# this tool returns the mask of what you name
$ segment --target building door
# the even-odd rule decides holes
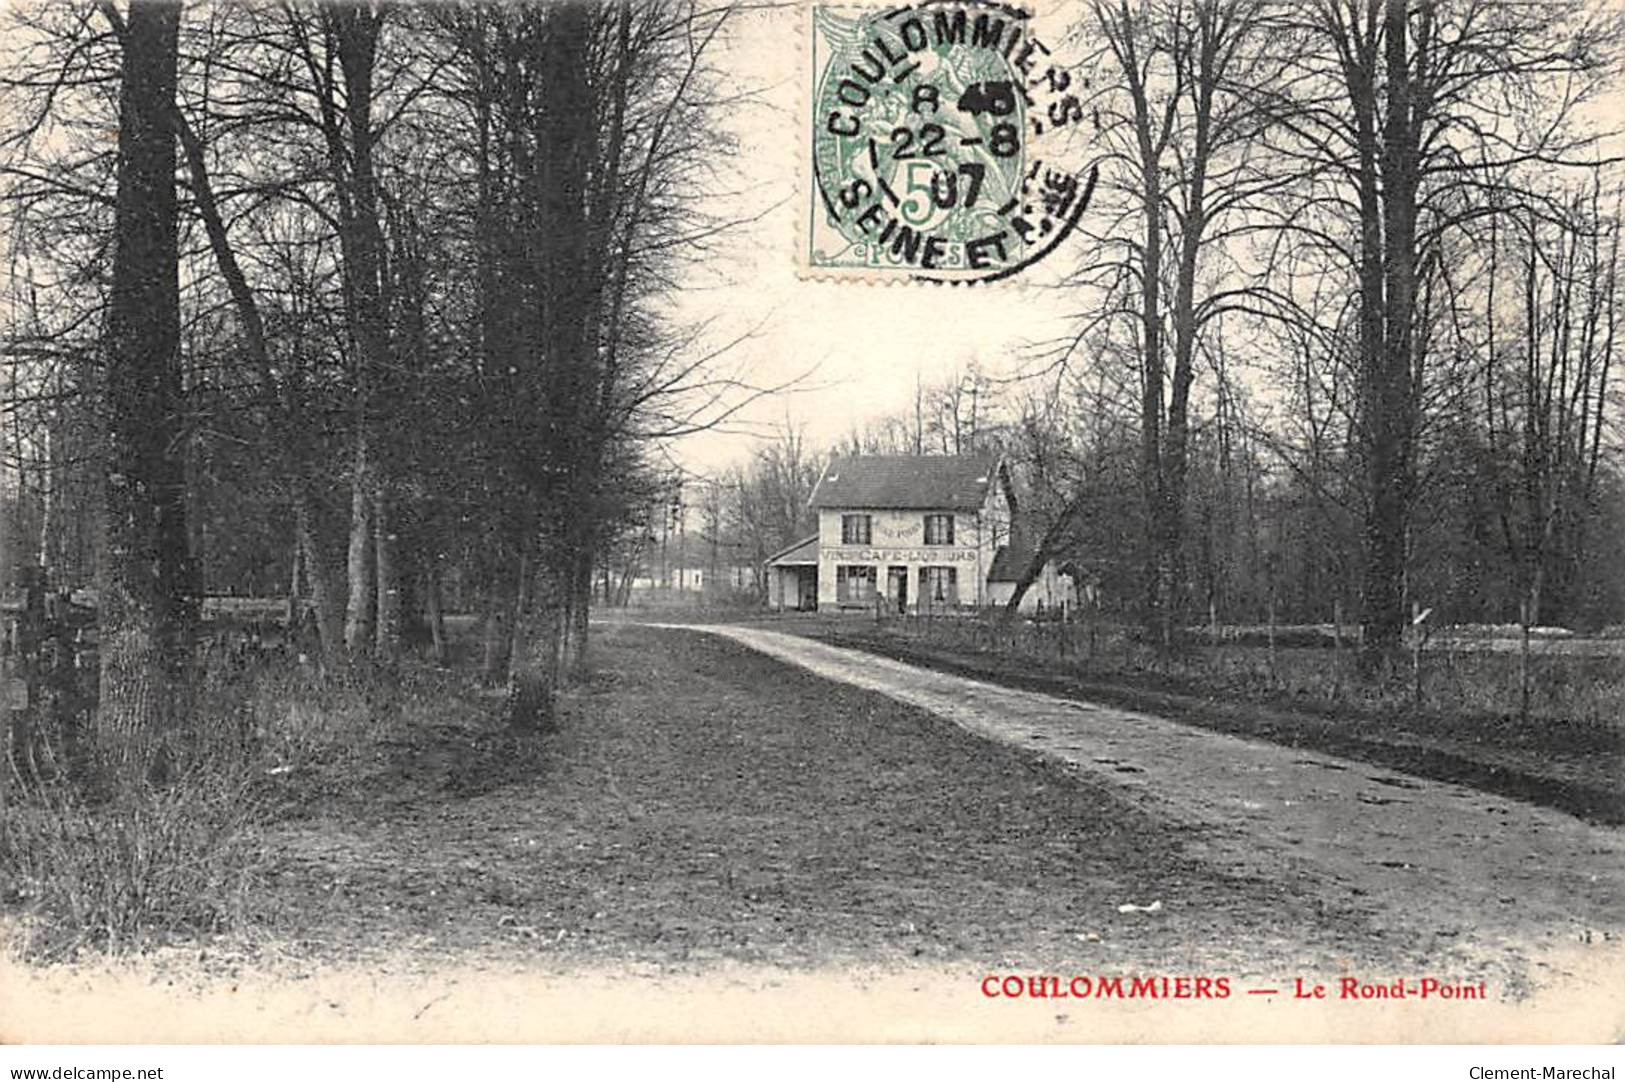
[[[904,566],[891,566],[888,570],[888,595],[892,600],[898,613],[906,613],[908,601],[908,568]]]
[[[817,599],[818,581],[816,568],[803,568],[798,570],[797,576],[799,589],[798,608],[804,611],[812,611],[817,609]]]

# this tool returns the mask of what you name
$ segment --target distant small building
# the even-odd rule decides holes
[[[658,568],[652,569],[652,573],[634,577],[630,587],[636,592],[663,591],[680,594],[700,594],[722,592],[747,592],[755,587],[755,568],[750,565],[727,564],[712,568],[707,565],[681,566],[666,567],[663,578]]]
[[[774,609],[815,610],[818,606],[818,566],[819,536],[814,534],[775,553],[767,559],[768,587],[768,604]]]
[[[778,609],[874,609],[878,603],[898,612],[938,611],[998,605],[1008,601],[1025,565],[1022,554],[1012,551],[1013,502],[1003,461],[992,455],[930,456],[877,455],[832,459],[814,490],[809,504],[818,514],[819,531],[769,557],[769,606]],[[1068,594],[1059,572],[1048,564],[1023,599],[1022,611],[1058,604]]]
[[[1077,605],[1077,595],[1072,578],[1053,560],[1045,562],[1023,596],[1018,610],[1024,613],[1052,612]],[[1034,546],[1025,540],[1019,527],[1012,543],[1000,549],[988,574],[988,604],[1000,607],[1007,605],[1034,555]]]

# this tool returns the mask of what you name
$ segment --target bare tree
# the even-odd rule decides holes
[[[181,385],[178,230],[174,113],[180,5],[154,2],[134,6],[126,19],[117,19],[123,51],[119,104],[119,155],[112,284],[108,313],[103,401],[106,472],[102,544],[98,564],[101,678],[97,731],[100,759],[124,788],[138,783],[152,766],[161,728],[184,720],[196,599],[186,526],[185,409]]]
[[[1430,358],[1419,299],[1442,269],[1443,247],[1464,222],[1481,213],[1463,194],[1498,183],[1509,167],[1572,160],[1583,145],[1567,124],[1576,106],[1596,90],[1618,19],[1587,4],[1510,5],[1481,1],[1360,0],[1301,4],[1295,12],[1315,47],[1301,54],[1278,120],[1294,139],[1287,153],[1303,166],[1308,197],[1294,206],[1284,229],[1321,247],[1328,257],[1353,270],[1359,301],[1357,327],[1360,384],[1358,442],[1364,473],[1364,660],[1369,667],[1394,647],[1404,626],[1408,545],[1417,485],[1417,441]],[[1340,229],[1352,219],[1357,243],[1347,244]]]
[[[1501,534],[1517,577],[1526,620],[1538,623],[1549,610],[1572,610],[1573,605],[1551,605],[1549,585],[1556,578],[1561,594],[1571,590],[1598,484],[1607,427],[1607,391],[1614,366],[1619,305],[1619,210],[1604,210],[1599,179],[1509,215],[1509,237],[1491,236],[1494,261],[1505,243],[1509,263],[1521,264],[1520,326],[1508,342],[1499,340],[1502,312],[1488,311],[1489,348],[1484,383],[1484,430]]]
[[[1099,247],[1120,253],[1099,262],[1083,281],[1107,294],[1103,314],[1092,318],[1078,340],[1122,317],[1132,320],[1140,408],[1141,482],[1147,532],[1142,550],[1145,628],[1150,635],[1167,645],[1180,625],[1186,587],[1185,525],[1191,403],[1201,339],[1210,322],[1253,301],[1254,288],[1238,278],[1237,243],[1252,229],[1250,214],[1281,179],[1256,160],[1264,114],[1256,89],[1276,79],[1295,46],[1259,0],[1210,0],[1137,6],[1094,0],[1088,21],[1105,43],[1090,111],[1113,170],[1105,203],[1115,211]]]
[[[723,486],[728,498],[722,515],[725,527],[751,555],[758,597],[767,600],[766,561],[773,553],[816,532],[817,524],[808,502],[823,468],[823,459],[808,448],[803,429],[787,418],[770,436],[759,441],[748,464],[730,471]]]

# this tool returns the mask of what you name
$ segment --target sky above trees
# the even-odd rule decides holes
[[[713,320],[718,342],[750,334],[734,348],[733,366],[759,387],[795,382],[794,393],[759,398],[718,428],[686,437],[672,454],[687,469],[708,474],[747,458],[756,439],[792,418],[814,447],[833,447],[856,428],[910,408],[917,381],[927,386],[950,381],[973,363],[990,377],[1013,377],[1034,369],[1076,331],[1090,304],[1080,289],[1062,286],[1061,275],[1078,270],[1084,247],[1075,241],[1030,273],[992,286],[874,285],[801,279],[796,272],[795,253],[804,206],[802,141],[807,134],[806,35],[795,9],[742,10],[731,19],[718,64],[733,73],[740,98],[730,126],[738,148],[726,155],[733,171],[728,195],[716,197],[720,214],[740,221],[715,243],[715,259],[692,268],[678,307],[694,320]],[[1625,126],[1625,88],[1617,88],[1579,114],[1604,133]],[[1598,149],[1603,157],[1625,155],[1625,138],[1616,133],[1604,139]],[[1041,27],[1060,39],[1067,21],[1053,12]],[[1073,33],[1068,44],[1081,56],[1090,45]],[[1271,394],[1265,380],[1257,379],[1252,389],[1263,399]]]
[[[742,11],[734,19],[718,65],[734,72],[741,94],[751,93],[734,114],[733,193],[717,200],[734,218],[755,217],[718,242],[715,262],[693,269],[681,306],[696,318],[715,318],[736,333],[755,332],[736,348],[756,384],[765,386],[800,380],[794,394],[757,400],[721,429],[688,437],[675,451],[685,466],[707,472],[743,458],[755,436],[792,417],[804,425],[814,446],[833,444],[854,427],[911,403],[917,378],[929,386],[976,362],[990,375],[1014,374],[1039,345],[1065,335],[1075,301],[1056,288],[1060,263],[990,287],[911,284],[878,285],[800,279],[794,258],[805,204],[801,187],[807,82],[806,34],[800,9]]]

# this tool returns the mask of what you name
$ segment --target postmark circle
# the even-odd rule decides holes
[[[809,261],[811,267],[952,281],[991,281],[1017,274],[1055,250],[1075,226],[1091,196],[1095,174],[1082,168],[1078,125],[1085,115],[1074,77],[1037,33],[1027,12],[1007,5],[963,0],[928,0],[917,5],[885,9],[813,6],[812,198]]]

